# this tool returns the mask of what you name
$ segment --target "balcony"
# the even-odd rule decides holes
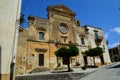
[[[97,36],[95,39],[96,44],[97,43],[101,43],[102,39],[103,41],[103,36]]]

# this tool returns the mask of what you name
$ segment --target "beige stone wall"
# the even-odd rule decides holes
[[[27,43],[28,31],[27,30],[23,30],[23,31],[19,33],[18,43],[17,54],[16,61],[15,70],[15,74],[25,74],[26,72],[26,65],[27,51]]]
[[[46,68],[55,69],[57,66],[56,56],[54,54],[55,50],[56,52],[56,48],[55,44],[51,43],[42,42],[38,41],[27,41],[26,43],[25,39],[21,38],[23,41],[21,41],[25,43],[20,45],[19,45],[17,57],[16,69],[15,72],[16,70],[16,75],[20,74],[24,74],[27,73],[36,68],[44,67]],[[39,66],[39,54],[44,54],[44,64],[43,66]],[[45,52],[41,51],[36,51],[36,48],[42,49],[46,49],[46,50]],[[26,45],[24,48],[23,45],[24,45],[26,44]],[[19,40],[20,42],[20,37]]]
[[[69,21],[72,19],[70,18],[57,16],[56,16],[49,18],[53,20],[52,21],[50,24],[51,29],[52,28],[50,36],[50,40],[56,41],[57,40],[58,40],[63,43],[62,35],[63,36],[67,37],[67,39],[66,43],[70,42],[68,41],[73,41],[71,42],[75,43],[75,38],[74,34],[75,36],[74,31],[74,26],[75,22],[74,24],[73,21]],[[68,32],[65,34],[61,33],[59,29],[59,27],[61,23],[62,23],[66,24],[68,28]]]
[[[45,59],[44,63],[44,67],[48,68],[49,66],[49,48],[48,44],[44,43],[36,42],[29,41],[28,44],[28,51],[27,56],[28,54],[27,58],[28,56],[27,61],[27,69],[30,70],[34,68],[39,67],[39,60],[38,57],[39,59],[39,54],[44,54],[44,59]],[[35,49],[37,48],[41,48],[42,49],[43,48],[47,50],[46,52],[41,52],[43,51],[37,52]]]
[[[45,19],[32,16],[31,17],[35,19],[31,22],[31,19],[29,19],[29,23],[28,34],[28,39],[33,40],[39,40],[39,32],[43,32],[44,34],[44,41],[48,42],[49,40],[50,35],[49,37],[50,31],[50,26],[48,20]]]
[[[67,8],[61,5],[62,6],[57,5],[59,6],[54,6],[49,9],[48,11],[49,13],[48,14],[50,25],[49,25],[51,33],[50,31],[50,40],[56,41],[57,40],[58,40],[63,43],[63,41],[62,36],[67,37],[67,39],[66,43],[68,43],[69,41],[73,41],[71,42],[75,43],[75,38],[74,34],[75,36],[74,32],[75,33],[74,29],[75,31],[74,24],[75,26],[74,15],[68,15],[73,12],[71,11]],[[66,25],[68,29],[68,32],[64,34],[60,32],[59,27],[61,23],[67,24]],[[69,14],[66,14],[67,13]]]
[[[10,80],[10,74],[0,74],[0,80]]]
[[[44,65],[41,67],[50,68],[51,69],[55,69],[57,64],[56,65],[57,60],[56,62],[56,57],[54,53],[56,50],[55,44],[49,43],[43,43],[36,41],[37,42],[33,41],[29,41],[28,43],[28,47],[27,60],[27,65],[26,70],[27,68],[28,72],[33,69],[37,67],[40,67],[42,66],[39,66],[39,54],[44,54]],[[43,51],[38,52],[35,50],[37,48],[45,49],[48,51],[42,52]]]
[[[51,69],[55,69],[57,66],[57,59],[55,55],[55,52],[57,49],[55,45],[56,44],[51,43],[50,46],[49,50],[50,52],[50,61],[49,68]]]
[[[8,75],[9,77],[10,71],[10,66],[12,58],[13,50],[14,50],[13,48],[14,42],[15,32],[18,19],[19,21],[20,8],[21,4],[21,0],[0,0],[0,39],[1,53],[0,60],[1,58],[0,63],[1,63],[0,66],[0,73],[2,77],[2,79],[0,79],[1,80],[9,80]]]

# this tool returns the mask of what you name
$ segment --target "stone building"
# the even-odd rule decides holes
[[[84,25],[85,29],[88,29],[84,31],[87,31],[87,42],[88,48],[94,48],[98,46],[102,48],[104,52],[103,55],[105,64],[106,63],[110,63],[110,61],[111,63],[110,58],[107,45],[107,41],[105,39],[103,30],[100,28],[92,27],[94,26],[85,25],[85,27]],[[100,65],[101,63],[99,56],[95,58],[96,64]],[[91,58],[88,59],[88,64],[93,64],[93,62]]]
[[[88,25],[84,26],[85,27],[80,26],[80,21],[76,20],[75,17],[76,14],[64,5],[57,5],[55,6],[49,6],[47,7],[48,15],[48,19],[38,18],[40,17],[30,16],[28,17],[29,23],[29,28],[25,29],[24,28],[20,28],[20,33],[19,37],[18,50],[17,60],[16,69],[16,74],[24,74],[36,68],[40,68],[44,67],[45,68],[54,69],[57,67],[65,67],[63,63],[61,58],[57,58],[54,53],[54,52],[62,46],[69,46],[69,42],[76,43],[80,51],[79,55],[71,58],[71,66],[75,66],[77,62],[83,66],[84,64],[83,55],[82,53],[90,48],[96,47],[98,44],[102,47],[103,47],[105,54],[104,53],[105,63],[110,63],[110,61],[107,46],[106,41],[104,37],[104,34],[102,29],[93,27]],[[96,34],[97,38],[96,40],[95,36]]]
[[[110,47],[109,51],[111,62],[116,62],[120,61],[120,45],[115,46],[117,47],[111,48]]]
[[[11,66],[12,61],[14,52],[16,51],[15,46],[16,46],[18,45],[14,42],[18,42],[15,40],[17,39],[15,35],[18,35],[18,33],[16,33],[16,30],[18,30],[19,24],[20,11],[21,5],[21,0],[0,0],[0,80],[10,80],[10,76]]]

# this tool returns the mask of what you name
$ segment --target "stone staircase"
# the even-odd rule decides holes
[[[47,71],[50,71],[50,69],[43,67],[37,67],[39,68],[35,68],[31,71],[28,73],[35,73]]]
[[[49,74],[45,75],[47,74],[43,75],[28,75],[24,76],[26,75],[22,76],[16,76],[15,80],[78,80],[81,78],[79,77],[85,76],[85,73],[72,73],[66,72],[68,73],[61,73],[57,74],[59,73],[53,74],[55,73],[51,74],[53,73]]]

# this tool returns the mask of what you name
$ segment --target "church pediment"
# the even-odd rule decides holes
[[[77,15],[71,10],[65,6],[63,5],[58,5],[54,6],[49,6],[47,7],[47,11],[51,11],[49,10],[53,11],[60,12],[64,13],[69,14],[72,16],[73,16]]]

